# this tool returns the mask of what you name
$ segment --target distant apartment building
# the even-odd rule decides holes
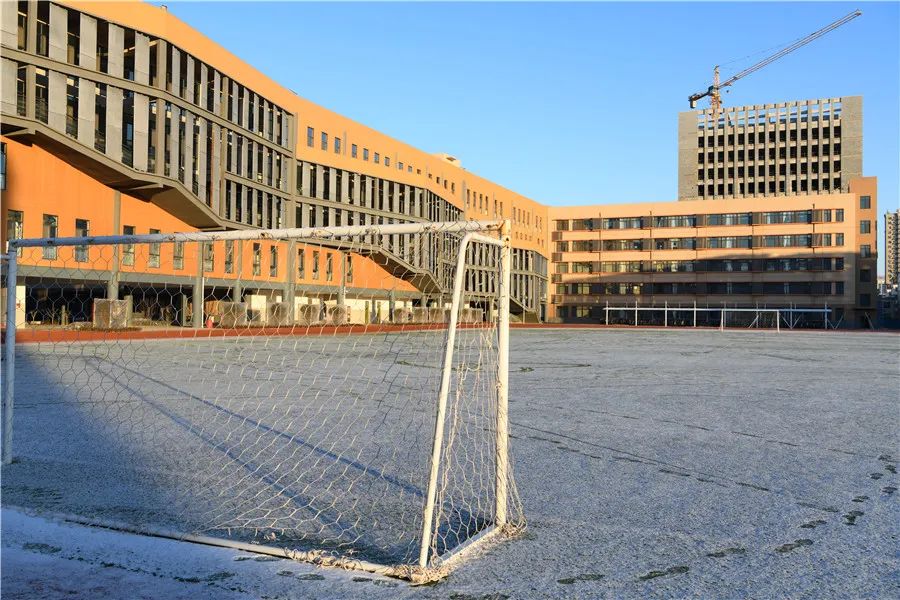
[[[900,210],[896,210],[892,212],[886,212],[885,217],[885,245],[886,261],[885,282],[888,288],[899,284],[898,276],[900,276]]]
[[[551,316],[563,322],[604,322],[607,308],[640,305],[646,307],[703,306],[811,308],[828,312],[831,325],[867,327],[874,322],[876,306],[876,178],[857,178],[848,182],[849,192],[764,198],[566,207],[551,207]]]
[[[710,109],[680,113],[678,132],[678,200],[741,198],[755,198],[804,194],[847,193],[851,179],[862,176],[862,98],[858,96],[746,106],[723,107],[717,115]]]

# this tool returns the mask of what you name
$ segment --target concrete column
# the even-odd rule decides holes
[[[150,56],[149,37],[142,33],[135,31],[135,82],[148,85],[150,84]]]
[[[26,50],[28,53],[35,54],[37,53],[37,22],[38,0],[28,0],[27,9],[27,16],[26,27],[27,31],[26,36]]]
[[[110,23],[108,27],[108,50],[109,54],[108,59],[108,73],[112,76],[122,78],[124,75],[124,29],[117,25]]]
[[[157,89],[164,90],[166,89],[166,76],[169,53],[169,49],[166,42],[161,39],[157,39],[155,48],[151,51],[156,51],[156,79],[155,86]]]
[[[50,4],[49,9],[50,18],[49,25],[49,41],[48,56],[52,59],[63,63],[67,62],[67,39],[68,11],[64,8],[56,4]]]
[[[123,94],[122,89],[111,86],[107,86],[106,125],[106,155],[116,162],[121,162],[122,158],[122,128]]]
[[[194,126],[194,115],[185,110],[185,124],[184,147],[183,153],[184,155],[184,185],[189,191],[193,192],[194,169]]]
[[[176,96],[180,96],[180,52],[175,46],[170,47],[169,60],[171,63],[171,88],[169,91]]]
[[[173,104],[170,109],[171,113],[171,130],[168,142],[169,146],[170,159],[169,164],[169,177],[176,180],[179,178],[179,164],[178,160],[179,150],[179,131],[181,115],[180,108]]]
[[[155,172],[158,175],[163,175],[165,172],[165,152],[167,143],[165,129],[165,101],[159,98],[156,103],[156,114],[154,118],[156,119],[155,132],[156,141],[155,142],[156,151]]]
[[[96,99],[96,84],[88,79],[80,78],[78,88],[78,141],[90,148],[94,148],[95,138],[95,131],[96,123],[95,119]]]
[[[221,205],[221,187],[222,183],[221,176],[221,165],[222,155],[221,148],[222,144],[221,139],[221,129],[218,124],[212,123],[207,126],[212,127],[212,155],[210,162],[211,175],[210,179],[212,188],[210,191],[211,197],[211,204],[213,211],[217,214],[222,214],[223,212]],[[232,210],[231,214],[233,219],[234,214]]]
[[[66,76],[62,73],[54,71],[47,71],[48,83],[48,125],[53,129],[62,133],[66,132],[66,99],[67,87]]]
[[[94,18],[82,13],[80,16],[79,66],[91,70],[96,70],[97,22]]]
[[[112,247],[112,254],[109,267],[110,275],[107,284],[107,300],[118,300],[120,256],[120,245],[114,244]],[[113,192],[113,235],[120,235],[122,230],[121,225],[121,194],[118,190]]]
[[[212,205],[212,203],[207,201],[207,191],[206,187],[207,173],[207,131],[208,123],[206,119],[198,117],[197,121],[199,129],[198,138],[198,146],[195,151],[197,157],[198,175],[197,173],[198,183],[198,197],[203,202]]]
[[[145,172],[148,170],[149,108],[149,97],[141,93],[134,93],[133,116],[133,167],[137,170]]]
[[[0,2],[0,41],[4,47],[16,49],[18,46],[18,4],[15,2]]]
[[[186,82],[185,89],[185,97],[189,102],[194,103],[196,91],[195,89],[194,70],[195,66],[193,58],[189,55],[186,56],[186,70],[184,77]]]
[[[0,94],[2,94],[2,113],[5,115],[17,115],[17,92],[16,88],[17,74],[17,63],[4,58],[0,70]],[[0,2],[0,8],[4,8],[9,4],[14,5],[14,3]]]

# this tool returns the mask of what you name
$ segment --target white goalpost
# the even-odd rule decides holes
[[[508,415],[510,256],[509,221],[471,221],[288,229],[12,240],[4,257],[5,332],[2,449],[4,503],[81,522],[426,581],[440,577],[479,543],[525,525],[509,457]]]

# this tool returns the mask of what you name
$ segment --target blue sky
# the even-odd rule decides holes
[[[708,87],[714,64],[721,64],[725,78],[766,55],[759,52],[789,43],[860,7],[864,15],[762,70],[735,83],[724,102],[733,105],[848,95],[864,96],[864,173],[879,176],[879,212],[898,207],[900,148],[900,3],[430,3],[168,2],[170,11],[299,95],[427,151],[452,153],[468,169],[547,205],[677,200],[677,112],[687,110],[687,95]],[[879,245],[883,243],[883,222],[879,223]]]

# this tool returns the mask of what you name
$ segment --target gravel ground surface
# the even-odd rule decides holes
[[[512,331],[510,419],[516,476],[528,520],[528,530],[519,538],[491,547],[438,584],[422,588],[363,574],[315,568],[285,561],[260,561],[239,552],[50,522],[6,508],[3,514],[3,597],[91,597],[450,598],[461,600],[497,598],[696,597],[888,598],[900,596],[898,438],[900,427],[900,336],[878,334],[806,332],[558,329]],[[3,503],[8,506],[11,469],[3,468]],[[37,499],[26,507],[37,511],[46,505]]]

